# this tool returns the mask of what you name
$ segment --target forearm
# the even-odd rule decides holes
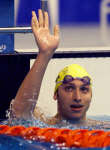
[[[26,77],[23,82],[18,91],[13,104],[13,110],[16,116],[18,117],[29,118],[35,107],[37,99],[38,99],[39,94],[42,81],[44,74],[50,59],[51,59],[52,55],[53,54],[47,55],[40,53],[39,53],[37,58],[34,63],[31,69]]]

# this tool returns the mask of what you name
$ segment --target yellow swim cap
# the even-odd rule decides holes
[[[91,78],[87,71],[81,66],[77,64],[72,64],[66,67],[62,70],[60,71],[58,75],[56,80],[56,84],[54,92],[56,92],[58,88],[58,87],[63,83],[59,81],[63,81],[64,77],[67,75],[69,75],[73,77],[74,78],[82,78],[86,76],[88,76],[90,79],[90,85],[92,81],[91,82]]]

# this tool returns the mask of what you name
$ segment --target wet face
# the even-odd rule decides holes
[[[58,114],[63,118],[71,120],[75,119],[74,120],[74,121],[79,120],[85,120],[86,118],[86,113],[89,107],[91,100],[92,94],[92,90],[90,85],[88,85],[77,79],[73,80],[73,81],[66,84],[62,84],[58,89],[54,96],[54,99],[57,99],[58,105]]]

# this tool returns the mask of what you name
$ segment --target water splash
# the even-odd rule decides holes
[[[11,123],[9,118],[8,120],[7,118],[7,122],[6,120],[5,124],[13,126],[20,125],[27,127],[34,126],[36,126],[42,128],[51,127],[60,128],[75,129],[87,129],[91,130],[96,129],[101,129],[103,128],[102,125],[98,125],[94,126],[93,125],[89,126],[90,125],[85,126],[81,126],[79,127],[76,125],[70,124],[68,121],[64,120],[60,123],[55,125],[48,125],[43,122],[39,121],[41,120],[36,120],[33,116],[32,119],[28,120],[22,119],[18,119],[15,117],[13,118],[11,118]],[[33,141],[29,140],[25,140],[28,144],[34,146],[32,145],[36,145],[38,147],[40,146],[38,145],[43,146],[41,147],[47,150],[47,148],[48,146],[48,149],[57,150],[80,150],[76,148],[70,148],[64,147],[66,146],[62,143],[63,144],[55,144],[53,140],[53,143],[45,143],[37,141],[33,139]],[[25,145],[24,141],[20,140],[18,147],[20,148],[24,147],[24,143]],[[108,148],[102,148],[99,150],[105,150]],[[87,149],[85,150],[89,150],[91,149]]]
[[[65,120],[63,121],[67,123],[62,124],[64,123],[61,123],[53,125],[49,125],[43,122],[38,119],[36,120],[33,116],[32,119],[27,119],[29,120],[24,119],[20,119],[13,117],[15,118],[8,119],[3,122],[2,123],[2,124],[6,124],[12,126],[21,125],[26,127],[35,126],[42,128],[49,128],[47,127],[54,128],[65,128],[74,130],[77,129],[84,129],[93,130],[98,129],[107,131],[110,130],[110,129],[106,128],[102,125],[90,125],[92,126],[88,125],[83,125],[79,126],[71,124],[70,124]]]
[[[32,126],[36,126],[42,128],[50,127],[51,128],[61,128],[74,129],[72,130],[77,129],[86,129],[90,130],[97,129],[110,130],[110,126],[109,129],[108,127],[110,124],[107,127],[105,123],[105,125],[102,124],[104,123],[100,124],[89,124],[88,121],[86,125],[80,125],[80,126],[67,121],[68,120],[63,120],[59,123],[54,125],[49,125],[43,122],[38,119],[35,118],[33,114],[34,104],[33,104],[32,108],[33,107],[31,111],[30,110],[31,118],[32,119],[22,119],[24,118],[19,119],[13,114],[12,107],[14,101],[12,101],[10,107],[10,108],[11,109],[7,110],[6,115],[8,119],[3,122],[2,123],[2,124],[6,124],[11,126],[22,125],[26,127]],[[28,100],[33,103],[34,103],[32,99]],[[45,119],[47,119],[46,117]]]

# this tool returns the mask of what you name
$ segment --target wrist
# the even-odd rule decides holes
[[[42,52],[38,52],[37,59],[38,61],[39,59],[42,63],[42,61],[46,63],[47,62],[48,63],[51,59],[54,53],[49,53],[45,52],[47,53]]]
[[[53,50],[49,51],[42,51],[44,52],[40,51],[39,51],[38,55],[39,55],[45,58],[50,59],[53,57],[54,51],[55,50],[51,51]]]

